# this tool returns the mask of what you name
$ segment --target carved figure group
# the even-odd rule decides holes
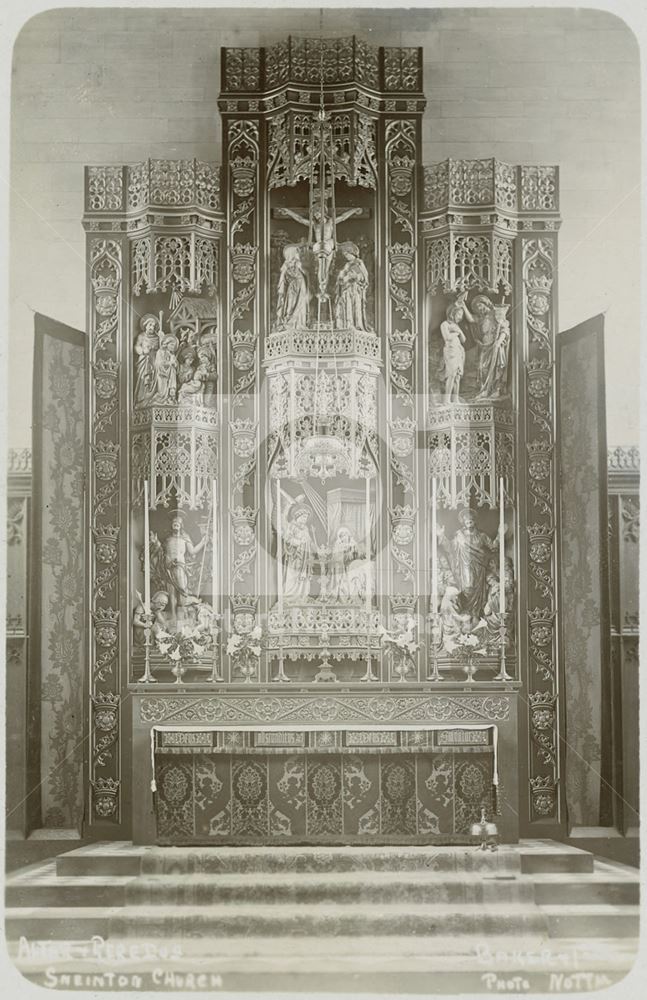
[[[466,302],[467,293],[463,292],[447,307],[445,320],[441,323],[440,330],[443,342],[443,360],[439,374],[443,385],[445,398],[447,402],[459,401],[461,384],[465,371],[465,350],[466,336],[461,324],[465,318],[470,323],[472,335],[478,351],[476,366],[476,400],[488,400],[500,398],[506,394],[510,341],[510,326],[507,318],[508,304],[495,305],[486,294],[478,294],[474,298],[470,309]]]
[[[282,596],[285,604],[303,604],[313,599],[312,586],[317,568],[320,582],[319,599],[338,603],[360,603],[366,599],[367,590],[373,593],[373,567],[364,543],[358,543],[347,526],[341,524],[329,545],[319,545],[311,522],[313,513],[303,494],[293,499],[282,490],[284,505],[282,517],[282,537],[283,565],[278,570],[282,576]]]
[[[137,359],[137,372],[135,381],[134,400],[136,406],[144,406],[156,403],[165,404],[192,400],[202,405],[208,385],[214,385],[217,377],[217,362],[215,349],[212,338],[199,334],[197,327],[184,332],[180,340],[172,333],[164,333],[161,319],[149,314],[142,318],[134,349]]]
[[[277,215],[289,218],[307,227],[313,242],[306,247],[315,258],[317,273],[317,316],[322,319],[322,306],[325,302],[330,312],[330,294],[329,287],[330,273],[338,248],[343,255],[345,261],[337,276],[334,293],[334,323],[339,328],[353,328],[364,331],[368,329],[366,315],[366,299],[368,287],[368,273],[356,244],[348,241],[338,247],[336,243],[336,225],[362,212],[360,208],[351,208],[335,214],[327,204],[322,207],[315,194],[312,218],[307,217],[292,209],[277,208]],[[310,295],[307,273],[303,266],[298,245],[287,245],[282,253],[284,258],[279,277],[276,321],[279,328],[305,327],[308,323]]]
[[[443,525],[439,526],[437,536],[440,555],[439,564],[439,611],[445,634],[471,631],[481,619],[495,617],[501,613],[498,555],[499,537],[498,531],[494,539],[477,527],[474,513],[470,510],[461,510],[458,516],[460,526],[451,539],[447,538]],[[506,608],[511,609],[514,589],[513,561],[506,558],[504,583],[506,596]]]

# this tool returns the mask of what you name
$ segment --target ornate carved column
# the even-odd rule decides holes
[[[386,440],[389,468],[387,502],[390,519],[388,593],[397,595],[401,606],[416,614],[417,596],[425,590],[427,545],[424,531],[416,530],[416,513],[424,507],[424,476],[420,475],[418,446],[420,421],[425,419],[419,405],[419,363],[416,349],[419,329],[417,275],[417,179],[420,160],[420,119],[416,117],[388,118],[384,126],[385,156],[384,226],[386,239],[388,293],[385,305],[386,373],[387,384],[386,401],[387,421]],[[422,111],[423,104],[410,100],[412,109]]]
[[[557,330],[557,273],[558,185],[557,167],[521,167],[520,172],[520,207],[523,214],[516,249],[515,269],[520,278],[516,286],[516,309],[519,314],[519,432],[523,447],[518,463],[519,515],[519,578],[525,590],[525,608],[521,609],[519,646],[520,662],[528,700],[528,804],[521,830],[542,830],[565,823],[560,782],[562,775],[562,746],[560,740],[563,712],[559,697],[562,689],[558,619],[558,593],[559,512],[556,486],[558,479],[556,444],[557,411],[554,343]]]
[[[29,586],[29,567],[31,547],[30,530],[32,482],[32,454],[30,449],[10,449],[8,456],[7,499],[7,555],[6,572],[7,594],[6,621],[6,740],[6,827],[9,834],[26,836],[34,822],[30,815],[37,812],[27,798],[29,792],[28,763],[30,751],[28,735],[29,703],[29,623],[30,615]],[[39,734],[32,731],[32,735],[38,752]]]
[[[257,117],[238,117],[224,113],[224,145],[227,167],[226,178],[228,251],[227,272],[228,343],[226,372],[227,390],[223,403],[224,480],[228,485],[225,555],[227,569],[225,585],[232,616],[230,630],[235,632],[244,615],[256,614],[261,587],[258,554],[258,513],[260,502],[260,482],[258,464],[260,441],[259,417],[260,395],[260,352],[258,348],[260,306],[259,269],[263,254],[261,245],[262,209],[260,175],[261,167],[261,123]],[[253,88],[254,78],[246,77],[247,84]],[[235,101],[224,104],[230,110]],[[230,680],[234,664],[229,663]]]
[[[99,196],[99,177],[92,168],[85,168],[88,197],[85,221],[88,250],[89,287],[88,300],[89,377],[88,398],[90,437],[88,458],[87,501],[89,532],[89,702],[90,706],[88,830],[123,829],[127,821],[127,783],[123,783],[127,752],[122,737],[121,701],[127,685],[126,664],[127,637],[122,626],[128,619],[128,579],[122,568],[127,565],[129,533],[127,431],[122,415],[128,410],[127,375],[124,359],[129,297],[129,249],[123,212],[125,195],[122,168],[103,168],[106,196]]]

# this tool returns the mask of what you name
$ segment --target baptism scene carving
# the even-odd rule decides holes
[[[509,378],[511,335],[508,313],[511,305],[503,301],[495,303],[493,295],[480,292],[472,296],[468,307],[468,294],[465,290],[446,306],[445,317],[440,323],[438,332],[432,331],[430,340],[431,388],[433,398],[443,402],[487,401],[508,399],[510,394]]]

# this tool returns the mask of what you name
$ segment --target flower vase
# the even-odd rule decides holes
[[[183,683],[182,679],[186,671],[186,667],[180,658],[171,669],[172,674],[176,677],[175,683],[179,685]]]
[[[474,658],[472,654],[468,653],[466,661],[466,683],[474,683]]]
[[[252,683],[253,677],[255,673],[255,668],[254,664],[248,658],[244,664],[241,668],[245,676],[245,683]]]
[[[405,657],[401,657],[393,667],[392,672],[398,676],[398,682],[406,682],[406,675],[408,671],[408,666],[407,661]]]

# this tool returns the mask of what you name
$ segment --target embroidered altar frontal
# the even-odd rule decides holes
[[[427,730],[223,731],[204,730],[154,731],[157,843],[176,845],[298,843],[470,843],[469,825],[479,819],[483,806],[489,814],[494,810],[495,755],[493,727],[474,729]]]

